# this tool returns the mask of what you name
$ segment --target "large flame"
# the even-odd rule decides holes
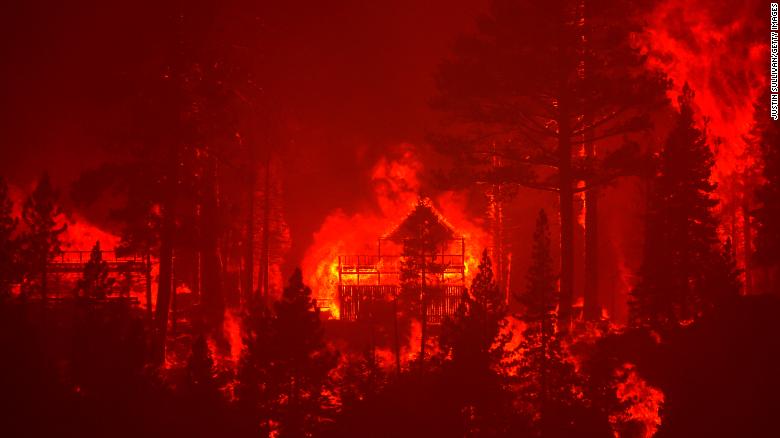
[[[720,201],[719,214],[723,223],[719,230],[721,240],[732,239],[739,268],[747,270],[751,253],[750,232],[736,233],[739,229],[750,230],[743,225],[749,220],[750,198],[758,155],[747,140],[755,116],[768,117],[754,114],[754,104],[767,86],[768,74],[768,46],[764,28],[766,21],[766,3],[754,0],[744,2],[664,0],[648,16],[648,26],[640,39],[647,54],[649,67],[662,70],[673,83],[668,93],[674,104],[686,81],[696,93],[697,121],[702,128],[706,128],[716,160],[711,179],[718,184],[717,195]]]
[[[630,422],[637,423],[642,426],[641,437],[648,438],[653,437],[661,423],[660,412],[664,402],[664,396],[663,392],[645,382],[637,372],[634,364],[626,363],[616,371],[617,382],[615,390],[618,400],[626,406],[625,412],[611,416],[610,421],[615,429],[619,429],[621,424]],[[615,437],[619,436],[616,430]]]
[[[701,126],[708,119],[707,127],[712,137],[723,142],[716,150],[717,161],[714,178],[718,179],[734,172],[741,172],[754,164],[754,157],[744,153],[746,148],[745,136],[751,128],[754,112],[753,105],[766,85],[767,44],[760,37],[761,21],[754,15],[760,8],[757,1],[747,1],[738,4],[706,1],[668,0],[660,3],[649,17],[649,25],[643,37],[650,67],[663,70],[674,83],[668,94],[674,103],[686,81],[695,91]]]
[[[332,317],[339,317],[337,294],[338,277],[338,256],[349,254],[376,254],[377,239],[391,230],[414,208],[420,196],[420,183],[419,176],[424,169],[413,145],[400,144],[394,157],[381,157],[371,170],[371,179],[375,206],[350,215],[340,209],[334,210],[325,220],[314,236],[314,242],[306,251],[302,265],[305,276],[321,306],[329,308]],[[466,278],[470,279],[476,272],[482,248],[486,248],[489,243],[488,235],[465,214],[465,194],[454,192],[444,192],[431,201],[457,232],[465,238],[466,246],[465,250]]]

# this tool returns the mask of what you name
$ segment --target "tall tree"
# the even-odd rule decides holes
[[[40,178],[34,190],[25,201],[22,212],[22,219],[26,229],[22,239],[22,254],[26,275],[24,293],[38,292],[45,301],[47,297],[47,270],[49,259],[61,253],[61,242],[60,237],[67,227],[59,200],[59,194],[52,185],[48,174],[44,173]]]
[[[402,223],[389,235],[391,239],[402,244],[402,250],[399,276],[400,282],[400,294],[403,300],[419,308],[419,318],[421,326],[421,334],[419,360],[422,365],[425,361],[428,336],[428,309],[430,301],[434,296],[442,292],[440,281],[446,267],[441,261],[436,258],[437,251],[444,247],[454,236],[453,231],[433,209],[429,201],[421,199],[417,205]]]
[[[8,186],[4,178],[0,177],[0,300],[9,296],[11,292],[11,285],[19,280],[17,253],[18,242],[17,242],[14,234],[18,224],[18,219],[13,216],[13,203],[10,197]]]
[[[456,47],[454,58],[444,63],[438,77],[439,94],[434,105],[451,115],[452,129],[439,139],[450,150],[462,150],[470,160],[489,164],[489,157],[499,154],[504,162],[500,170],[503,180],[558,193],[560,205],[561,271],[560,317],[563,330],[568,327],[574,295],[574,229],[575,225],[574,198],[576,193],[590,190],[628,172],[635,157],[635,145],[622,138],[646,127],[646,104],[658,89],[648,85],[656,80],[646,77],[640,54],[630,43],[630,33],[635,30],[636,2],[589,2],[588,20],[583,20],[582,1],[564,0],[545,3],[510,0],[495,0],[489,15],[480,19],[476,36],[462,39]],[[606,145],[599,161],[582,162],[579,150],[595,141]],[[476,171],[477,174],[495,174],[495,171]]]
[[[686,83],[678,100],[680,113],[659,157],[657,171],[651,182],[646,223],[644,258],[639,282],[631,293],[631,313],[634,324],[658,328],[666,327],[694,318],[712,304],[713,298],[708,277],[714,271],[727,269],[720,247],[713,210],[717,203],[713,196],[715,185],[710,179],[714,158],[707,141],[705,132],[696,127],[693,110],[694,92]]]
[[[265,302],[255,299],[246,305],[246,311],[242,323],[242,338],[243,346],[237,374],[236,398],[240,410],[249,423],[248,429],[254,433],[260,432],[264,437],[271,433],[272,408],[274,401],[270,386],[270,367],[272,359],[272,344],[276,335],[272,332],[272,315],[270,309]]]
[[[275,318],[273,322],[273,331],[276,335],[276,341],[274,346],[275,356],[271,366],[271,381],[278,395],[278,419],[280,426],[280,437],[301,437],[309,435],[319,427],[319,422],[328,405],[325,394],[330,370],[336,365],[337,357],[325,344],[323,329],[321,325],[319,311],[312,297],[311,289],[303,283],[303,278],[300,269],[296,269],[283,292],[282,299],[274,304]]]
[[[319,311],[312,298],[310,288],[304,284],[301,269],[296,269],[283,292],[281,300],[273,304],[273,313],[269,313],[264,303],[258,303],[245,321],[246,330],[244,355],[239,373],[239,399],[244,407],[254,413],[263,433],[274,433],[281,437],[299,437],[310,436],[320,428],[322,419],[326,415],[329,403],[325,393],[329,383],[329,373],[336,365],[338,358],[326,345],[320,319]]]
[[[442,354],[449,359],[441,366],[447,380],[459,383],[458,389],[452,391],[464,416],[462,422],[468,430],[477,431],[488,436],[500,435],[507,428],[507,419],[512,416],[509,393],[502,372],[502,360],[507,358],[506,345],[511,339],[511,333],[501,333],[507,324],[505,298],[494,278],[492,263],[485,249],[481,259],[478,273],[472,282],[470,292],[465,292],[454,318],[445,320],[439,339]]]
[[[546,213],[542,210],[537,218],[526,290],[516,297],[523,307],[523,313],[518,316],[527,324],[519,348],[521,354],[517,376],[521,391],[521,402],[530,411],[536,433],[541,437],[564,436],[599,436],[592,433],[592,422],[582,415],[583,402],[577,395],[579,378],[563,346],[556,321],[557,276],[554,271],[550,248],[550,232]]]

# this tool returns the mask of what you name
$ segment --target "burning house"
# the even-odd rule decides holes
[[[385,235],[377,239],[375,253],[338,255],[338,296],[341,320],[354,321],[372,319],[380,307],[397,306],[405,307],[396,310],[425,319],[427,323],[438,324],[446,317],[454,314],[466,289],[466,241],[427,200],[420,200],[414,208],[398,226]]]
[[[133,254],[119,254],[113,250],[102,250],[98,249],[90,251],[78,250],[64,251],[50,259],[47,264],[43,295],[53,301],[68,300],[78,295],[79,283],[90,263],[100,263],[115,281],[111,285],[105,296],[97,297],[92,296],[84,297],[94,301],[126,301],[133,304],[139,304],[139,296],[145,296],[148,306],[151,299],[152,283],[151,277],[152,263],[150,256],[141,256]]]

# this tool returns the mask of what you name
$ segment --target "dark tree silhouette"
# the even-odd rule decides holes
[[[447,359],[440,368],[445,380],[458,383],[449,396],[455,399],[463,416],[461,422],[466,430],[484,436],[496,436],[506,432],[509,420],[512,416],[511,397],[505,377],[502,373],[503,360],[507,358],[506,345],[511,339],[512,333],[501,333],[507,324],[504,298],[494,279],[491,260],[484,249],[477,275],[472,282],[470,292],[464,292],[464,296],[454,317],[444,322],[439,340],[441,352]]]
[[[561,221],[561,287],[559,316],[562,329],[568,329],[574,293],[574,232],[575,224],[574,197],[577,192],[587,192],[630,171],[636,157],[636,145],[622,140],[623,136],[642,130],[647,126],[645,112],[658,93],[657,80],[647,76],[641,57],[630,41],[630,34],[636,30],[638,2],[597,2],[563,1],[548,3],[495,0],[489,14],[478,21],[478,35],[460,40],[454,58],[444,63],[437,78],[439,91],[435,106],[452,115],[453,129],[437,141],[449,151],[464,151],[468,161],[476,161],[484,167],[475,171],[477,179],[486,182],[514,183],[559,193]],[[589,159],[585,163],[577,155],[582,145],[588,147]],[[588,303],[589,316],[599,317],[598,304]],[[597,299],[596,291],[589,287],[588,302]],[[594,145],[597,141],[602,151],[597,160]],[[496,169],[495,157],[499,157],[503,163]],[[591,275],[595,274],[595,266],[589,265]]]
[[[59,201],[59,195],[53,187],[48,174],[44,173],[39,180],[33,192],[25,201],[22,212],[22,219],[25,226],[25,231],[22,237],[22,258],[26,275],[23,291],[24,295],[35,292],[39,292],[44,301],[47,297],[47,266],[50,259],[62,252],[60,237],[67,228]]]
[[[709,281],[711,273],[720,271],[731,272],[720,251],[713,209],[718,202],[711,196],[716,186],[709,181],[714,159],[706,140],[706,134],[695,126],[693,115],[694,93],[686,83],[679,98],[680,114],[666,142],[658,160],[658,168],[651,182],[646,223],[644,260],[640,273],[640,281],[631,293],[631,311],[633,324],[657,328],[667,327],[695,317],[712,305],[715,298]],[[739,290],[732,292],[716,292],[720,294],[736,294]],[[719,285],[719,289],[726,288],[728,283]]]
[[[532,260],[527,277],[528,284],[526,290],[516,298],[523,305],[523,313],[518,317],[527,324],[519,348],[520,356],[517,374],[520,402],[533,420],[532,429],[537,436],[546,437],[587,436],[608,436],[609,429],[606,421],[588,407],[587,402],[578,395],[583,378],[577,374],[572,362],[563,346],[561,333],[556,329],[557,277],[554,271],[550,250],[550,233],[546,213],[542,209],[537,219],[532,252]]]
[[[13,203],[9,195],[8,186],[4,178],[0,177],[0,300],[7,298],[11,292],[11,285],[19,280],[20,274],[18,268],[18,243],[14,234],[18,224],[18,219],[13,216]]]
[[[238,402],[240,412],[248,424],[247,429],[255,433],[259,432],[264,436],[270,434],[273,404],[274,400],[270,385],[270,365],[273,357],[272,345],[275,336],[272,330],[272,317],[269,307],[259,299],[252,302],[248,308],[243,320],[243,347],[237,375],[236,397]]]
[[[188,427],[195,435],[206,436],[211,436],[226,432],[224,422],[229,418],[227,414],[228,407],[220,389],[226,376],[221,375],[216,368],[205,337],[198,335],[192,343],[191,354],[187,362],[184,383],[179,394],[186,409],[186,414],[189,418]]]
[[[74,292],[76,296],[82,298],[102,300],[112,293],[112,289],[116,280],[109,277],[109,272],[107,263],[103,259],[99,241],[97,241],[91,250],[90,257],[85,266],[82,274],[82,278],[78,281],[76,289]]]
[[[264,433],[275,431],[282,437],[300,437],[309,436],[321,427],[323,418],[328,412],[329,403],[325,392],[329,385],[329,374],[336,364],[339,357],[326,346],[319,313],[311,296],[311,289],[304,284],[301,271],[296,269],[283,293],[280,301],[273,304],[273,315],[268,315],[266,310],[256,310],[247,320],[247,334],[245,338],[245,353],[239,374],[242,379],[239,390],[239,398],[247,409],[253,409]]]
[[[419,360],[422,365],[425,361],[428,336],[428,305],[434,293],[442,291],[437,283],[445,269],[444,264],[435,257],[438,250],[444,246],[453,236],[453,231],[432,208],[429,201],[420,199],[416,207],[398,227],[390,235],[391,239],[403,245],[400,270],[401,296],[402,301],[407,302],[420,309],[419,316],[421,327],[421,335]]]
[[[349,413],[361,410],[361,405],[374,398],[383,390],[387,382],[388,377],[384,372],[373,349],[368,349],[360,354],[352,357],[348,357],[343,366],[339,366],[340,376],[336,383],[340,400],[340,411]]]
[[[282,299],[274,304],[275,316],[273,323],[273,331],[276,335],[273,347],[274,355],[270,370],[270,383],[278,401],[277,410],[280,437],[304,437],[319,428],[319,423],[329,404],[324,392],[328,384],[328,374],[337,363],[337,356],[326,347],[318,309],[311,295],[311,289],[304,284],[300,269],[296,269],[283,292]]]

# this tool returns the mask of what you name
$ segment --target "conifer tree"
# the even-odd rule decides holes
[[[300,269],[296,269],[283,292],[282,299],[274,304],[273,333],[276,334],[272,348],[274,354],[270,371],[271,384],[277,400],[277,418],[280,426],[279,437],[302,437],[310,434],[318,428],[320,419],[329,404],[324,392],[328,384],[328,374],[337,363],[337,356],[326,347],[318,309],[312,297],[310,288],[304,284]]]
[[[479,271],[472,283],[470,292],[464,292],[462,300],[454,317],[444,322],[440,339],[440,345],[444,353],[450,354],[453,362],[465,368],[477,368],[487,370],[497,366],[503,354],[503,350],[506,340],[500,333],[501,329],[505,326],[506,306],[494,278],[492,267],[492,262],[486,250],[484,250],[479,266]]]
[[[80,298],[96,299],[100,300],[104,299],[111,294],[115,279],[109,277],[108,264],[103,260],[99,242],[97,240],[90,253],[90,257],[83,270],[82,277],[78,282],[75,292],[76,296]]]
[[[280,301],[274,303],[272,315],[261,304],[246,320],[245,348],[239,373],[239,399],[246,408],[255,412],[261,430],[265,433],[275,432],[281,437],[300,437],[309,436],[317,430],[329,404],[325,392],[329,385],[329,373],[337,364],[337,355],[330,351],[325,343],[319,312],[311,295],[311,289],[304,284],[300,269],[296,269],[283,293]]]
[[[11,291],[11,285],[19,279],[18,265],[16,256],[17,252],[17,242],[14,235],[19,220],[13,216],[13,203],[9,195],[8,186],[4,178],[0,178],[0,300],[10,295]]]
[[[270,366],[272,358],[272,343],[275,336],[272,330],[272,316],[269,308],[266,303],[256,298],[248,307],[242,323],[243,346],[237,374],[238,383],[236,389],[236,396],[240,412],[249,422],[248,429],[253,433],[259,432],[263,437],[270,434],[271,409],[273,405],[270,384]]]
[[[51,258],[61,253],[61,244],[60,237],[67,228],[67,224],[62,223],[63,215],[61,207],[58,202],[59,195],[52,186],[48,173],[44,173],[39,180],[33,192],[26,200],[23,206],[22,219],[26,229],[22,239],[22,254],[24,266],[26,272],[25,293],[40,293],[43,299],[46,300],[47,288],[47,264]]]
[[[403,247],[401,258],[399,278],[401,283],[400,291],[401,299],[414,306],[419,308],[419,319],[421,326],[421,334],[419,360],[420,364],[424,364],[428,337],[428,307],[435,294],[440,293],[437,282],[441,277],[445,268],[444,264],[436,260],[437,249],[442,247],[453,235],[451,228],[445,224],[433,209],[428,200],[420,199],[416,207],[391,235],[392,239],[402,243]]]
[[[442,64],[437,77],[438,94],[434,106],[446,112],[451,126],[437,141],[450,154],[454,152],[464,154],[464,162],[475,164],[475,180],[492,184],[517,184],[558,193],[560,208],[560,317],[563,330],[568,329],[574,296],[575,248],[574,237],[576,221],[574,203],[576,193],[590,191],[631,171],[636,163],[636,144],[619,139],[639,132],[647,126],[647,108],[658,100],[661,81],[644,67],[641,55],[631,41],[631,33],[637,31],[639,11],[643,10],[642,1],[612,2],[494,0],[488,13],[478,21],[476,33],[460,40],[456,46],[454,56]],[[582,146],[588,151],[587,163],[578,158]],[[588,301],[597,298],[597,292],[588,286]],[[595,254],[594,240],[590,238],[588,256]],[[588,303],[589,314],[598,309],[597,303]],[[502,165],[493,167],[497,156]],[[588,273],[596,273],[589,262]]]
[[[523,307],[523,313],[518,317],[527,324],[519,348],[522,356],[519,361],[518,378],[521,389],[521,400],[528,411],[536,414],[530,416],[537,418],[533,425],[540,436],[565,436],[572,431],[574,414],[580,403],[576,396],[577,377],[573,366],[566,358],[559,334],[556,329],[557,285],[557,276],[554,271],[550,248],[550,232],[546,213],[542,210],[539,214],[534,234],[531,263],[527,276],[527,286],[524,292],[516,297]]]
[[[439,341],[442,353],[448,358],[441,367],[447,381],[458,382],[458,386],[452,392],[459,405],[461,413],[468,413],[461,419],[467,430],[478,431],[490,436],[499,434],[507,428],[507,420],[511,415],[511,403],[505,380],[501,372],[502,360],[506,358],[505,346],[511,338],[511,334],[502,334],[502,330],[506,325],[506,308],[502,294],[495,280],[491,260],[486,250],[484,249],[479,267],[479,271],[471,285],[471,293],[466,291],[454,317],[444,321]]]
[[[711,305],[714,298],[707,276],[724,267],[724,260],[720,251],[713,208],[718,204],[712,195],[716,185],[709,180],[714,157],[707,143],[705,132],[696,127],[693,110],[694,91],[686,84],[678,99],[680,113],[659,157],[657,171],[651,182],[646,223],[644,259],[640,274],[640,281],[631,293],[631,313],[634,324],[658,328],[670,326],[695,317]]]

